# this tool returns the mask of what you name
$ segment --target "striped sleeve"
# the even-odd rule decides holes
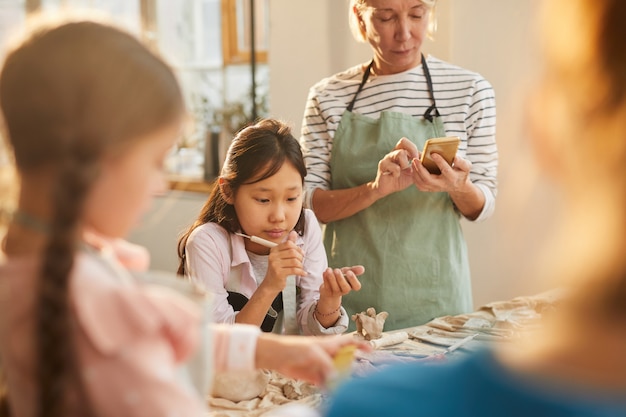
[[[300,141],[307,171],[307,175],[305,181],[305,192],[304,205],[308,208],[312,208],[312,193],[317,187],[326,190],[330,188],[330,157],[335,127],[332,132],[325,122],[320,113],[315,92],[311,90],[306,105]]]
[[[331,180],[330,161],[334,136],[340,122],[343,113],[357,90],[361,75],[358,69],[354,67],[346,72],[321,81],[310,89],[303,119],[300,141],[307,170],[307,176],[305,180],[305,207],[312,208],[311,200],[313,191],[318,188],[326,190],[330,189]]]
[[[485,203],[482,211],[475,221],[479,222],[491,217],[495,209],[495,199],[497,192],[497,176],[498,154],[495,138],[496,124],[496,115],[495,96],[492,87],[486,80],[482,79],[476,83],[476,88],[472,95],[472,99],[467,116],[467,148],[465,156],[472,164],[470,179],[483,193],[485,197]]]

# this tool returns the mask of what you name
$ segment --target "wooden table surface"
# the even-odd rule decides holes
[[[394,363],[403,362],[437,360],[453,360],[473,351],[494,343],[506,343],[514,340],[525,331],[539,325],[543,316],[556,308],[563,292],[554,290],[532,296],[518,297],[511,300],[490,303],[469,314],[439,317],[424,325],[383,333],[383,337],[389,337],[394,334],[405,332],[407,337],[400,343],[378,348],[367,354],[359,354],[352,367],[351,377],[360,377],[381,367]],[[327,393],[309,384],[287,378],[272,372],[269,384],[265,392],[257,398],[236,403],[221,398],[208,398],[210,410],[208,415],[212,417],[254,417],[266,415],[279,411],[278,407],[288,404],[301,404],[314,408],[320,407],[325,400]]]

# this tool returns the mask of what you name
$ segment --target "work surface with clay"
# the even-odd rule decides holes
[[[375,370],[393,363],[417,361],[440,361],[451,360],[470,351],[492,343],[506,343],[515,340],[523,332],[540,324],[542,317],[556,307],[563,294],[558,291],[551,291],[533,296],[515,298],[511,300],[490,303],[469,314],[439,317],[424,325],[388,332],[384,332],[371,340],[374,350],[366,354],[359,353],[351,368],[349,377],[357,378]],[[307,383],[287,378],[275,372],[263,371],[262,377],[267,382],[259,395],[251,399],[239,401],[233,401],[216,397],[209,397],[210,417],[248,417],[265,416],[269,417],[273,414],[280,414],[280,408],[297,404],[315,409],[321,406],[327,397],[327,392]],[[357,321],[357,332],[352,333],[355,338],[369,338],[367,334],[359,334]],[[381,313],[369,311],[360,313],[374,318]]]

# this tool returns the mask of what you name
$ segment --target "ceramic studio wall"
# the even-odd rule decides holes
[[[540,0],[438,0],[438,29],[435,41],[426,43],[425,51],[440,58],[482,74],[494,85],[497,103],[497,140],[500,154],[499,185],[496,213],[490,220],[477,224],[464,221],[463,225],[469,247],[475,305],[525,294],[532,294],[546,289],[543,283],[537,282],[527,267],[540,247],[535,244],[549,229],[556,202],[549,185],[535,182],[534,167],[529,160],[523,120],[525,93],[538,62],[529,33],[532,29],[534,12]],[[349,31],[347,21],[348,0],[272,0],[270,59],[270,102],[273,115],[292,121],[295,131],[299,132],[308,88],[319,79],[371,58],[369,46],[355,42]]]
[[[530,36],[534,10],[540,0],[438,0],[438,30],[435,41],[427,44],[424,50],[438,57],[482,74],[492,83],[496,92],[497,106],[497,139],[500,157],[498,201],[494,217],[483,223],[475,224],[464,221],[463,225],[469,248],[473,282],[475,305],[526,294],[532,294],[546,289],[542,283],[536,281],[527,267],[540,249],[535,242],[549,232],[553,211],[559,200],[551,194],[550,185],[535,181],[535,170],[529,158],[523,114],[525,97],[531,74],[536,70],[537,60]],[[299,132],[308,89],[314,83],[324,77],[371,58],[369,47],[355,42],[349,31],[347,21],[348,0],[271,0],[270,5],[270,103],[271,115],[291,122],[295,132]],[[153,256],[153,264],[157,269],[175,270],[177,262],[175,248],[178,232],[195,218],[206,196],[198,194],[174,193],[159,199],[148,220],[130,239],[148,246]]]

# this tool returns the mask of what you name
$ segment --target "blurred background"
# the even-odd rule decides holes
[[[190,128],[168,159],[167,167],[172,178],[172,190],[156,199],[153,209],[128,239],[147,247],[151,252],[153,269],[175,271],[177,266],[176,244],[178,236],[196,217],[218,172],[232,134],[253,118],[270,115],[288,122],[298,137],[308,89],[316,82],[334,73],[370,59],[370,47],[353,40],[348,28],[348,0],[0,0],[0,36],[3,41],[22,25],[27,13],[35,11],[57,11],[66,7],[99,10],[141,38],[173,66],[183,86],[190,115]],[[493,84],[497,102],[497,141],[499,149],[499,191],[495,216],[483,223],[462,222],[468,243],[472,273],[475,306],[520,295],[529,295],[548,289],[549,283],[540,282],[532,275],[532,263],[543,248],[535,243],[550,232],[559,199],[549,183],[538,180],[530,155],[524,119],[527,92],[539,65],[533,32],[535,10],[541,0],[439,0],[437,8],[438,29],[434,39],[424,46],[425,52],[479,73]],[[0,170],[7,165],[7,153],[0,148]]]

